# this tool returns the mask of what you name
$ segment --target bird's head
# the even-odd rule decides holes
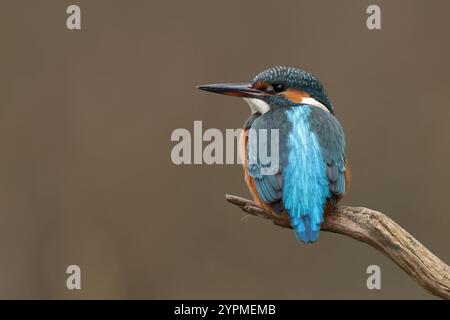
[[[332,105],[328,99],[324,89],[318,79],[308,72],[294,68],[286,67],[273,67],[262,72],[254,77],[252,81],[248,83],[216,84],[202,85],[197,88],[207,91],[231,96],[242,97],[247,101],[251,108],[253,113],[259,113],[263,114],[275,109],[303,104],[315,105],[333,114],[334,110]]]

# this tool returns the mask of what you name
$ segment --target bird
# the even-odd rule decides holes
[[[278,219],[288,219],[298,240],[306,244],[318,241],[321,226],[325,215],[330,214],[349,188],[350,172],[345,153],[345,136],[341,125],[335,115],[335,111],[322,84],[316,76],[304,70],[291,67],[278,66],[270,68],[258,74],[249,83],[226,83],[199,85],[198,89],[214,93],[243,98],[250,106],[251,114],[245,122],[239,142],[243,158],[244,178],[249,190],[257,204]],[[257,135],[249,134],[253,130],[257,132],[264,130],[278,130],[277,146],[279,163],[277,169],[269,174],[262,174],[264,163],[258,154],[252,157],[250,150],[258,150]],[[275,145],[268,142],[268,148],[274,150]]]

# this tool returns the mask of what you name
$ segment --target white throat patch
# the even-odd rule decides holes
[[[243,98],[249,105],[251,109],[252,113],[258,113],[264,114],[270,111],[270,106],[264,101],[260,99],[254,98]]]

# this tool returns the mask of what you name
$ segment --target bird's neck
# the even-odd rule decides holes
[[[328,108],[323,104],[315,99],[310,97],[306,97],[301,100],[301,104],[305,104],[317,107],[327,112],[330,112]]]

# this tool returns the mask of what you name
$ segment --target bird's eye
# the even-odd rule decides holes
[[[276,93],[282,92],[286,89],[285,88],[283,84],[277,84],[273,85],[273,88]]]

